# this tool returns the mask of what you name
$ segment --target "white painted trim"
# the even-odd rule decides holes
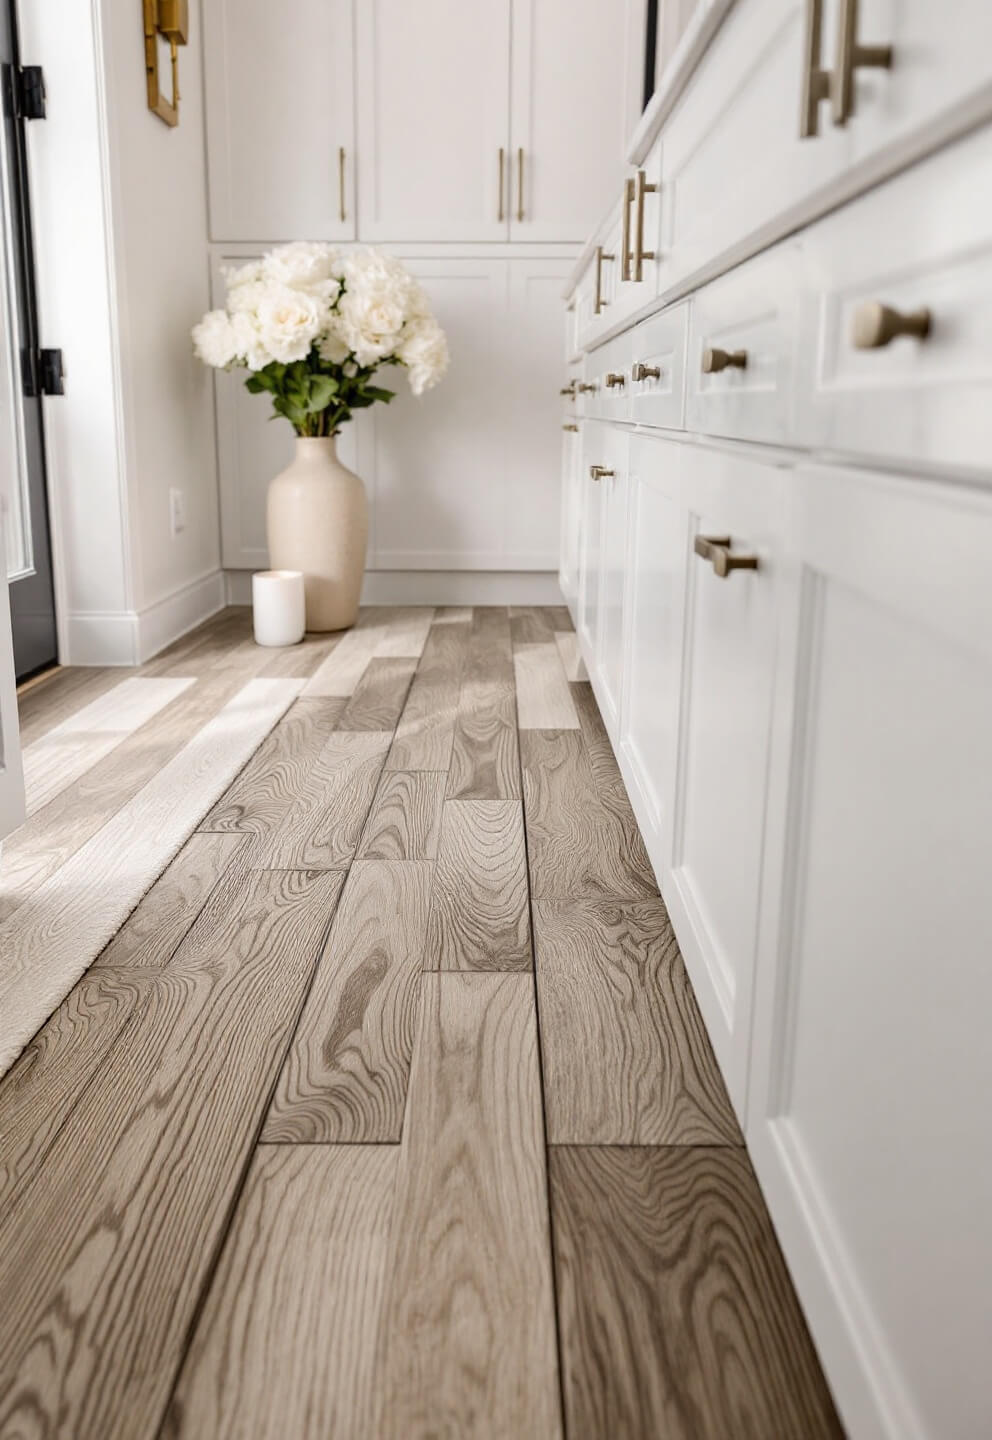
[[[216,569],[192,581],[172,594],[157,601],[138,612],[136,618],[136,647],[137,663],[142,663],[222,609],[226,602],[226,589],[223,571]]]
[[[580,242],[429,242],[375,241],[375,248],[407,258],[420,259],[570,259],[580,254]],[[210,256],[251,259],[282,241],[257,239],[253,241],[212,241],[208,247]],[[343,250],[367,248],[372,242],[364,240],[332,242]]]
[[[557,574],[550,569],[546,571],[438,571],[416,570],[366,572],[361,598],[364,604],[435,605],[558,605],[563,602]],[[251,572],[243,570],[226,570],[226,604],[246,605],[251,603]]]

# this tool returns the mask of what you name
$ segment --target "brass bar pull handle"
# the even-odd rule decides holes
[[[525,186],[524,169],[524,151],[523,147],[518,147],[517,157],[518,165],[518,192],[517,221],[521,222],[525,219],[524,204],[524,190]]]
[[[859,349],[870,349],[886,347],[895,337],[910,336],[922,341],[929,335],[931,326],[931,311],[925,307],[909,312],[901,312],[880,302],[872,301],[860,304],[854,312],[852,330],[852,344]]]
[[[594,311],[594,315],[599,315],[607,303],[602,293],[602,267],[604,262],[614,260],[615,256],[611,253],[605,253],[601,245],[596,247],[596,277]]]
[[[647,182],[645,172],[639,169],[636,182],[636,219],[632,279],[639,284],[643,278],[643,260],[655,260],[657,252],[644,250],[644,223],[645,195],[658,192],[657,184]]]
[[[340,146],[338,150],[339,218],[342,223],[346,221],[346,199],[345,188],[346,154],[345,147]]]
[[[822,26],[822,0],[807,0],[807,20],[804,47],[804,63],[799,134],[801,138],[816,137],[819,127],[819,104],[830,97],[831,72],[821,67]]]
[[[697,556],[711,563],[714,573],[720,578],[727,578],[734,570],[756,570],[760,567],[758,557],[753,555],[735,555],[731,553],[732,539],[728,536],[712,536],[696,535],[694,542],[694,551]]]
[[[701,365],[702,372],[707,374],[718,373],[728,368],[746,369],[747,365],[747,350],[728,351],[720,348],[707,348],[703,349]]]
[[[621,259],[621,281],[627,281],[631,279],[632,260],[631,239],[631,211],[634,199],[635,188],[633,179],[629,178],[625,181],[622,214]]]
[[[836,125],[843,125],[854,113],[854,82],[856,70],[865,68],[891,69],[893,52],[891,45],[861,45],[858,41],[858,0],[841,0],[836,64],[830,80],[830,92],[832,119]]]
[[[595,464],[590,466],[590,477],[593,481],[598,483],[603,477],[610,478],[615,476],[615,470]]]
[[[505,187],[505,152],[504,147],[500,146],[498,152],[498,222],[502,223],[505,219],[504,199]]]
[[[573,423],[566,423],[562,425],[562,431],[568,432],[577,433],[579,428],[577,424]]]
[[[606,375],[604,383],[607,389],[620,388],[625,388],[626,378],[623,374],[611,372]]]
[[[641,362],[637,362],[633,369],[633,379],[636,381],[642,381],[649,378],[656,379],[660,379],[662,372],[660,366],[649,366]]]

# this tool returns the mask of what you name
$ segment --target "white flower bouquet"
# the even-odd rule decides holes
[[[420,285],[399,260],[378,250],[340,251],[326,244],[299,242],[275,248],[260,260],[226,272],[227,308],[209,312],[193,330],[194,351],[204,363],[219,368],[245,367],[251,372],[244,381],[250,393],[270,393],[275,413],[288,419],[299,436],[334,436],[355,410],[392,399],[395,392],[370,383],[380,364],[405,365],[413,394],[418,396],[440,380],[448,366],[447,343]]]

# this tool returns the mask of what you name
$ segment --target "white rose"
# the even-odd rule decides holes
[[[395,351],[406,317],[404,281],[381,268],[369,267],[347,277],[345,293],[340,302],[339,310],[344,334],[360,365],[371,365]]]
[[[332,364],[342,364],[348,357],[350,353],[350,347],[343,335],[340,323],[336,317],[332,317],[332,321],[318,342],[318,350],[322,359]]]
[[[448,368],[449,354],[445,334],[435,320],[428,318],[417,320],[407,327],[397,353],[409,370],[409,383],[414,396],[420,396],[426,390],[437,384]]]
[[[296,242],[276,248],[267,254],[262,262],[263,273],[278,285],[317,294],[326,299],[330,291],[330,304],[335,299],[340,288],[335,272],[338,253],[334,248],[326,244],[311,242]]]
[[[248,368],[254,371],[261,370],[275,358],[264,343],[255,315],[244,312],[238,312],[231,316],[231,324],[237,346],[237,352]]]
[[[223,268],[222,273],[229,291],[260,281],[263,275],[263,262],[259,260],[253,260],[239,267],[233,268]]]
[[[258,330],[263,344],[277,361],[288,363],[305,358],[322,327],[325,317],[318,302],[304,292],[273,287],[262,299],[257,310]]]
[[[237,337],[230,319],[224,310],[214,310],[206,314],[192,332],[195,353],[200,360],[213,367],[224,368],[238,358],[240,351]]]
[[[257,314],[259,307],[266,296],[272,293],[272,286],[262,278],[249,278],[233,287],[229,286],[227,301],[227,309],[230,314],[246,313]]]

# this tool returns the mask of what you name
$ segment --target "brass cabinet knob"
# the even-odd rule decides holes
[[[577,424],[573,423],[566,423],[562,425],[562,430],[566,432],[572,432],[577,433],[579,428]]]
[[[734,570],[757,570],[759,566],[758,556],[731,553],[732,539],[728,536],[712,536],[696,535],[694,542],[694,551],[697,556],[711,563],[715,574],[720,578],[727,578]]]
[[[594,464],[590,466],[590,477],[596,483],[605,477],[611,478],[615,476],[615,470]]]
[[[597,389],[597,385],[594,383],[580,382],[577,386],[576,394],[595,393]]]
[[[855,348],[862,349],[882,348],[899,336],[911,336],[923,341],[930,333],[931,311],[926,307],[908,312],[901,312],[878,301],[870,301],[860,304],[854,312],[852,328],[852,340]]]
[[[836,125],[844,125],[854,112],[855,85],[854,81],[856,70],[865,68],[890,69],[892,64],[892,47],[888,45],[863,45],[858,42],[858,18],[859,0],[841,0],[836,64],[829,81],[832,118]]]
[[[609,372],[605,378],[605,385],[607,389],[620,388],[624,388],[626,381],[625,375],[619,373]]]
[[[637,362],[633,369],[633,379],[636,381],[642,381],[649,378],[660,379],[661,375],[661,368],[657,366],[649,366],[641,362]]]
[[[573,379],[567,387],[562,387],[559,391],[560,396],[567,397],[573,397],[576,393],[576,386],[577,382]]]
[[[718,373],[728,368],[746,369],[747,365],[747,350],[728,351],[720,348],[708,348],[703,349],[701,367],[704,374]]]

